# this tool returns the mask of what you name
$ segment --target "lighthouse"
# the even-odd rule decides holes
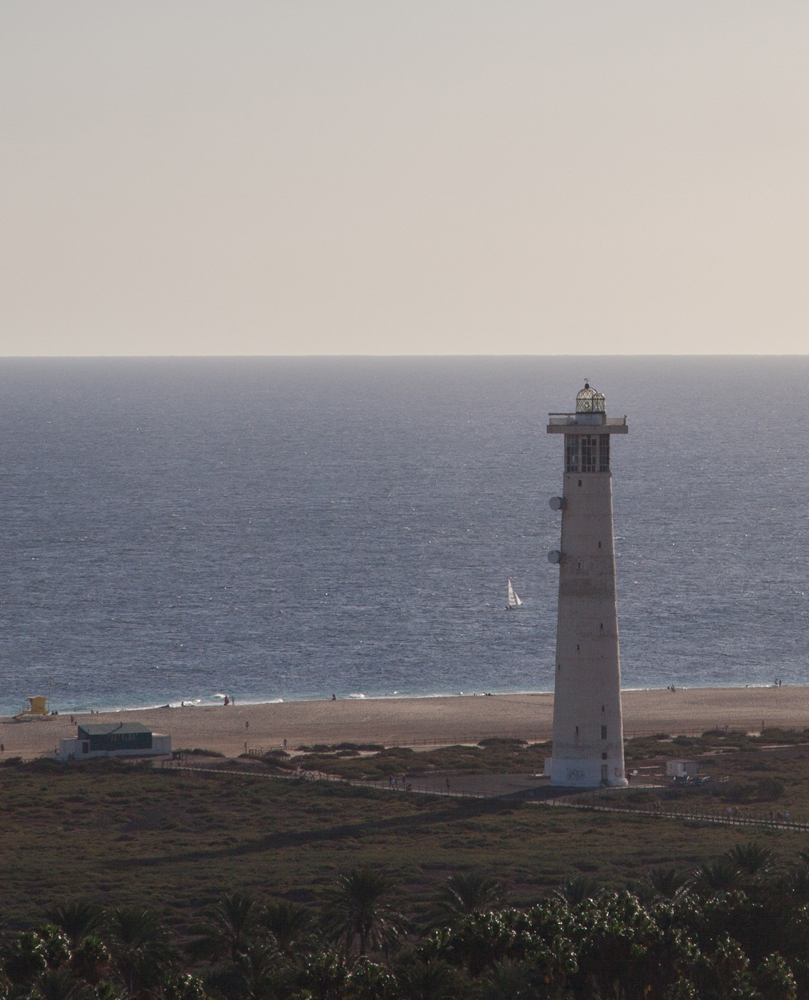
[[[559,579],[553,725],[553,755],[550,760],[551,784],[572,787],[624,786],[628,783],[625,777],[620,679],[620,667],[610,461],[611,436],[628,432],[626,418],[607,418],[605,396],[587,384],[577,395],[575,413],[550,413],[547,432],[564,436],[563,496],[551,498],[550,507],[561,513],[561,547],[548,553],[548,560],[559,567]]]

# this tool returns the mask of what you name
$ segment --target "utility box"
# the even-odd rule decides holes
[[[671,778],[683,780],[691,779],[696,777],[698,773],[698,762],[694,761],[676,760],[668,760],[666,763],[666,776]]]

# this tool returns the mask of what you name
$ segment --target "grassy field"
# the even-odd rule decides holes
[[[4,922],[17,927],[38,919],[50,904],[86,896],[107,904],[145,904],[158,910],[181,931],[193,911],[216,899],[222,891],[249,890],[261,898],[280,897],[316,904],[336,875],[358,865],[384,868],[397,876],[400,905],[417,919],[428,916],[438,885],[454,871],[480,871],[505,883],[511,903],[530,904],[569,878],[585,873],[612,888],[643,879],[656,865],[691,868],[718,855],[751,833],[736,829],[620,815],[547,808],[536,804],[473,801],[400,794],[323,782],[224,775],[212,777],[108,761],[69,766],[40,761],[28,765],[0,767],[0,883]],[[737,747],[727,744],[682,748],[700,751],[703,771],[714,776],[708,786],[665,793],[698,797],[713,808],[727,800],[739,802],[742,809],[790,808],[794,818],[809,817],[809,746],[763,750],[761,745]],[[788,863],[809,846],[805,834],[763,829],[753,835]],[[660,766],[660,741],[632,759],[636,765]]]

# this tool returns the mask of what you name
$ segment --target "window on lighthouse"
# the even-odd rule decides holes
[[[594,436],[584,436],[581,440],[581,472],[596,472],[596,466],[597,438]]]
[[[570,435],[566,437],[566,472],[579,472],[579,437]]]
[[[610,436],[606,433],[599,436],[599,472],[609,472],[610,448]]]

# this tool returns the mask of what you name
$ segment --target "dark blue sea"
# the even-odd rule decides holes
[[[547,502],[561,487],[562,441],[544,432],[548,412],[569,410],[586,376],[607,398],[608,414],[629,416],[630,434],[614,441],[613,468],[623,679],[624,687],[709,686],[808,682],[809,469],[805,421],[809,358],[522,358],[112,359],[0,360],[0,713],[18,711],[27,695],[46,694],[59,711],[216,701],[227,692],[241,701],[549,690],[552,686],[557,571],[545,556],[559,541],[559,519]],[[505,610],[508,577],[525,603],[516,614]]]

